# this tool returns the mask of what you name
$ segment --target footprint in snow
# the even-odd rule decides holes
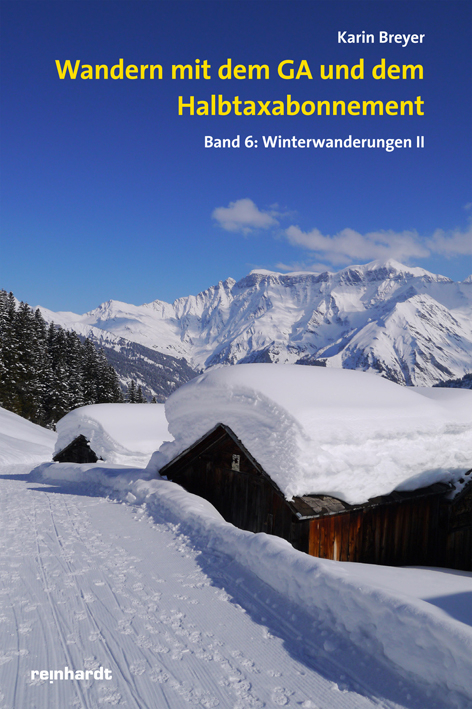
[[[153,643],[152,642],[149,638],[143,635],[139,635],[134,641],[137,646],[141,648],[147,649],[151,648]]]
[[[120,704],[122,698],[120,693],[114,689],[106,687],[103,687],[99,689],[100,693],[99,704],[107,704],[113,706]]]
[[[136,676],[142,675],[146,670],[145,662],[142,660],[141,660],[134,662],[130,667],[130,673]]]
[[[151,647],[152,651],[156,653],[163,654],[167,654],[170,650],[168,647],[158,644]]]
[[[272,697],[272,701],[275,705],[280,706],[286,706],[289,702],[289,697],[292,692],[289,692],[285,689],[281,687],[277,687],[273,690]]]
[[[149,676],[152,682],[158,682],[162,684],[168,681],[169,679],[169,675],[159,668],[154,668],[151,672]]]

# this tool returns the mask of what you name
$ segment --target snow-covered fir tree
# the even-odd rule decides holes
[[[75,332],[68,332],[51,322],[48,328],[39,310],[34,311],[24,302],[17,304],[13,294],[1,290],[0,295],[0,405],[36,423],[50,427],[70,410],[86,404],[122,402],[123,397],[116,372],[108,363],[103,351],[98,351],[87,337],[83,343]]]

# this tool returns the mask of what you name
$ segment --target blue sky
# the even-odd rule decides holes
[[[389,256],[461,280],[472,272],[471,2],[424,2],[264,0],[80,1],[2,1],[1,95],[3,107],[0,139],[2,215],[0,285],[33,305],[84,312],[111,298],[139,304],[157,299],[168,301],[201,290],[229,276],[239,279],[256,267],[274,270],[332,270]],[[299,100],[392,101],[423,99],[424,116],[234,116],[178,116],[178,96],[209,101],[212,94],[249,101]],[[122,57],[125,65],[162,64],[163,80],[59,80],[55,60],[114,66]],[[412,138],[412,149],[263,149],[262,136],[292,138]],[[220,80],[217,69],[230,58],[238,65],[268,64],[270,79]],[[383,58],[387,65],[422,64],[424,79],[374,80],[370,72]],[[356,64],[365,61],[365,79],[321,80],[320,65]],[[193,64],[197,58],[210,64],[210,80],[171,80],[172,64]],[[205,135],[223,138],[254,136],[258,148],[205,149]],[[278,63],[286,59],[308,62],[313,78],[285,80],[277,75]],[[426,35],[422,44],[379,44],[379,32]],[[356,32],[374,33],[374,44],[338,44],[338,31]],[[417,134],[425,136],[425,149],[415,148]]]

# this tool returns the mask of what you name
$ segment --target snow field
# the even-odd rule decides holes
[[[41,473],[43,480],[62,481],[65,477],[70,481],[87,479],[117,491],[121,498],[136,505],[143,505],[151,517],[172,522],[206,556],[222,555],[255,576],[289,603],[311,618],[315,633],[326,633],[326,648],[323,642],[323,650],[336,656],[340,646],[350,647],[389,671],[393,669],[406,681],[415,681],[433,691],[435,699],[446,706],[468,707],[472,702],[472,631],[469,625],[453,619],[438,607],[408,593],[408,582],[404,592],[391,590],[387,584],[382,584],[382,567],[334,562],[307,556],[294,550],[285,540],[269,535],[246,532],[226,523],[207,501],[185,492],[181,487],[168,481],[136,479],[136,471],[112,477],[97,466],[61,465],[42,466]],[[464,574],[460,579],[469,578],[465,593],[472,595],[472,574]],[[452,597],[453,580],[443,586]],[[304,643],[310,639],[304,630],[300,635]],[[396,571],[386,567],[387,574]]]
[[[111,705],[137,709],[180,709],[191,706],[243,709],[282,706],[307,709],[399,709],[445,709],[449,706],[465,708],[464,698],[453,692],[453,704],[382,664],[340,635],[335,636],[326,622],[317,619],[261,581],[230,556],[183,532],[154,492],[148,503],[131,505],[95,496],[94,466],[88,466],[91,479],[87,485],[73,482],[69,464],[49,466],[54,485],[36,482],[26,466],[2,468],[0,482],[0,620],[2,631],[0,658],[0,706],[4,709],[100,709]],[[75,670],[110,669],[113,680],[52,681],[31,680],[31,670],[62,669],[66,666]],[[60,470],[69,469],[70,484],[60,481]],[[199,499],[190,499],[190,509],[199,510]],[[126,471],[128,483],[139,471]],[[178,486],[163,483],[168,490]]]
[[[83,465],[46,463],[30,471],[45,450],[50,457],[55,435],[0,409],[0,441],[4,464],[0,471],[0,709],[98,709],[104,706],[178,709],[191,705],[240,709],[285,706],[307,709],[362,709],[371,707],[417,709],[468,709],[472,704],[472,573],[442,570],[400,569],[334,562],[307,557],[279,538],[246,532],[227,524],[208,502],[163,479],[150,479],[150,470],[107,464]],[[31,681],[31,670],[60,670],[66,667],[78,670],[111,669],[113,681]],[[441,401],[457,410],[457,401],[439,389]],[[23,457],[27,464],[11,465]]]

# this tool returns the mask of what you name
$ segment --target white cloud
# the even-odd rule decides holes
[[[285,232],[290,243],[316,252],[329,262],[336,265],[348,264],[357,261],[393,258],[401,262],[415,258],[428,257],[431,251],[422,244],[418,235],[415,231],[404,231],[399,233],[389,230],[368,233],[364,235],[352,229],[347,228],[332,236],[325,236],[318,229],[314,229],[309,232],[304,232],[297,226],[290,226]]]
[[[231,202],[228,207],[218,207],[213,211],[212,216],[219,224],[225,230],[247,234],[256,229],[266,229],[272,226],[277,226],[278,222],[272,211],[259,210],[255,203],[250,199],[246,198]]]
[[[450,232],[446,232],[440,229],[436,230],[431,238],[426,241],[427,246],[435,253],[448,257],[452,257],[460,255],[472,255],[472,226],[465,231],[457,229]]]

